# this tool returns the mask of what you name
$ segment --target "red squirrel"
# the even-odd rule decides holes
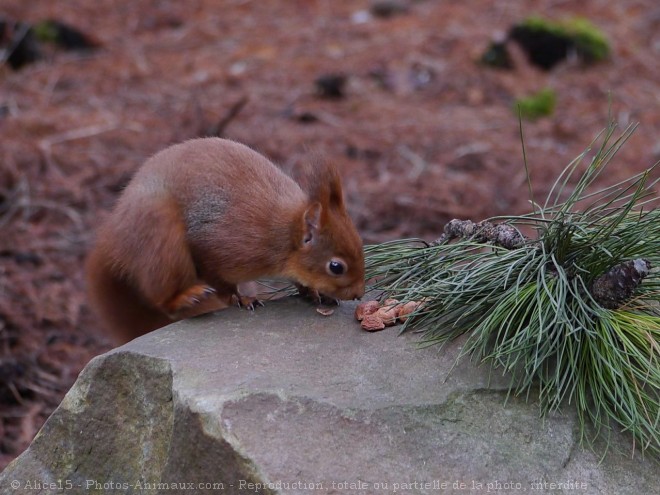
[[[361,239],[345,208],[340,178],[335,168],[323,162],[303,167],[299,184],[262,155],[239,143],[219,138],[199,138],[169,147],[148,159],[125,188],[112,212],[99,228],[96,242],[87,259],[86,266],[88,293],[92,307],[119,341],[124,342],[185,317],[225,307],[237,300],[251,308],[256,299],[240,291],[238,285],[264,277],[280,277],[292,280],[315,295],[347,300],[362,298],[365,288],[363,247]]]

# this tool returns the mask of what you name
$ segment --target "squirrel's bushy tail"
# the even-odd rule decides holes
[[[103,255],[98,251],[93,249],[87,261],[87,291],[90,303],[93,309],[111,333],[116,342],[122,344],[156,329],[171,323],[170,319],[160,311],[150,306],[130,284],[115,275],[103,259],[98,259]]]

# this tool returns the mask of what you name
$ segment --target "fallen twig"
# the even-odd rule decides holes
[[[219,137],[223,137],[225,130],[230,123],[236,118],[246,105],[249,101],[249,96],[243,96],[231,106],[225,114],[216,125],[212,127],[209,131],[209,135]]]

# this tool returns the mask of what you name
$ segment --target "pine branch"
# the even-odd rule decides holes
[[[469,220],[453,220],[446,225],[440,238],[431,244],[421,240],[399,240],[366,248],[367,275],[372,281],[372,288],[401,301],[425,301],[407,319],[402,328],[422,332],[424,345],[443,344],[467,332],[469,336],[460,355],[488,361],[510,373],[513,392],[528,395],[532,387],[538,389],[541,411],[557,410],[566,399],[577,406],[584,440],[591,442],[585,430],[587,420],[596,426],[596,435],[611,428],[614,423],[631,432],[642,450],[660,458],[660,272],[656,267],[660,267],[660,210],[647,208],[658,202],[657,181],[649,180],[656,166],[614,185],[589,193],[589,189],[634,130],[632,126],[615,139],[613,125],[601,134],[602,141],[589,164],[581,171],[581,163],[588,150],[567,166],[556,181],[545,202],[526,215],[491,219],[476,223]],[[522,236],[521,228],[536,230],[536,239]]]

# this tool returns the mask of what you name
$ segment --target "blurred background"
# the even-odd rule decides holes
[[[288,170],[315,152],[329,157],[341,170],[349,209],[366,243],[412,236],[434,240],[452,217],[479,220],[495,215],[525,213],[529,208],[517,109],[521,105],[526,150],[536,196],[542,197],[562,169],[608,124],[608,113],[622,127],[638,121],[641,126],[621,152],[607,177],[611,183],[647,168],[660,158],[660,4],[655,0],[604,1],[525,0],[452,2],[436,0],[94,0],[1,0],[0,15],[0,469],[23,450],[92,356],[111,348],[85,303],[82,263],[96,227],[138,166],[150,155],[170,144],[199,136],[218,135],[246,143]]]

